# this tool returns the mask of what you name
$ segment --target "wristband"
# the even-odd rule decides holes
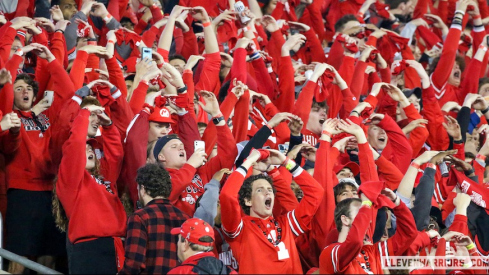
[[[481,19],[483,17],[479,14],[472,17],[473,20],[477,19]]]
[[[471,170],[464,171],[464,174],[467,176],[473,173],[475,173],[475,172],[474,168],[469,169]]]
[[[485,52],[487,52],[488,48],[485,46],[481,44],[480,46],[479,44],[479,49],[481,49]]]
[[[212,119],[216,118],[223,117],[223,115],[220,111],[218,115],[217,113],[217,115],[212,117]]]
[[[461,10],[456,10],[454,14],[457,14],[458,13],[462,15],[463,17],[465,14],[465,12]]]
[[[88,37],[87,42],[92,42],[90,41],[96,42],[99,40],[96,38],[89,38]]]
[[[482,160],[483,161],[487,160],[486,159],[486,156],[479,154],[475,157]]]
[[[15,53],[16,54],[20,56],[23,56],[24,54],[23,50],[20,48],[18,48]]]
[[[177,94],[179,94],[183,93],[187,91],[187,86],[185,85],[182,87],[177,89]],[[162,65],[163,67],[163,64]],[[221,115],[222,117],[222,114]]]
[[[362,12],[358,12],[358,16],[363,18],[364,17],[364,13]]]
[[[106,24],[108,24],[111,20],[113,17],[109,12],[105,18],[103,18],[103,19]]]
[[[455,140],[453,141],[455,145],[456,144],[463,144],[463,139],[459,139],[461,140]]]
[[[240,30],[244,31],[242,32],[251,31],[251,27],[247,26],[244,27]]]
[[[370,201],[362,201],[362,204],[360,205],[365,206],[372,207],[372,202]]]
[[[114,44],[115,44],[115,41],[111,40],[108,40],[107,44],[111,43]]]
[[[420,169],[420,165],[413,162],[412,162],[410,166],[416,168],[416,169]]]
[[[489,107],[481,111],[482,114],[485,114],[489,111]],[[487,52],[487,48],[486,46],[486,50]]]
[[[259,58],[261,56],[259,52],[256,52],[250,55],[249,56],[251,60],[255,60]]]
[[[471,243],[465,247],[469,250],[475,248],[475,244],[473,243]]]
[[[204,28],[210,26],[211,24],[211,22],[209,21],[207,22],[206,22],[202,24]]]
[[[356,113],[357,113],[360,118],[360,113],[358,111],[354,110],[352,112],[351,110],[350,117],[351,115],[351,114]]]
[[[285,166],[288,161],[290,161],[290,158],[286,156],[286,158],[281,165],[284,166]]]
[[[64,30],[60,29],[56,29],[58,30],[55,30],[55,32],[62,32],[60,33],[64,34]]]
[[[436,165],[432,163],[428,163],[427,166],[427,168],[431,168],[435,170],[436,170],[437,165],[436,167]]]
[[[325,135],[326,135],[331,138],[332,134],[329,132],[325,130],[324,129],[321,133]]]

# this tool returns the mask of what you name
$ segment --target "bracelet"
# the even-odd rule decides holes
[[[352,113],[357,113],[359,117],[360,116],[361,116],[359,112],[355,110],[353,110],[352,112],[351,110],[350,117]]]
[[[259,58],[261,56],[259,52],[256,52],[250,55],[249,56],[251,60],[255,60]]]
[[[416,169],[420,169],[420,165],[416,163],[412,162],[410,165],[410,166],[415,168]]]
[[[483,161],[487,160],[486,159],[486,156],[485,155],[477,154],[476,158],[481,159]]]
[[[55,30],[55,32],[61,32],[63,35],[65,33],[64,30],[60,29],[56,29],[58,30]]]
[[[486,114],[489,110],[489,107],[481,111],[482,114]],[[486,49],[485,51],[487,51],[487,46]]]
[[[477,19],[481,19],[483,17],[479,14],[472,17],[473,20]]]
[[[103,18],[103,19],[106,24],[108,24],[111,20],[113,17],[109,12],[105,18]]]
[[[24,54],[24,53],[22,49],[23,48],[18,48],[15,53],[16,54],[20,56],[23,56]]]
[[[465,14],[465,12],[461,10],[456,10],[454,14],[457,14],[458,13],[462,15],[463,17]]]
[[[247,26],[243,27],[242,30],[243,32],[250,31],[251,31],[251,27]]]
[[[96,38],[88,38],[87,40],[88,42],[92,41],[96,42],[99,40]]]
[[[223,116],[223,115],[220,111],[218,115],[217,113],[217,115],[212,117],[212,119],[217,118],[219,118]]]
[[[286,158],[281,165],[284,166],[285,166],[288,161],[290,161],[290,159],[287,155]]]
[[[110,43],[115,44],[115,41],[111,40],[108,40],[107,43],[108,45]]]
[[[465,247],[469,250],[475,248],[475,244],[473,243],[471,243]]]
[[[455,140],[453,141],[455,145],[456,144],[463,144],[463,142],[464,144],[463,139],[459,139],[461,140]]]
[[[177,89],[177,94],[179,94],[183,93],[187,91],[187,86],[185,85],[182,87]],[[160,65],[163,66],[163,65],[164,64]]]
[[[430,168],[436,170],[437,166],[436,165],[432,163],[428,163],[427,166],[427,168]]]
[[[487,52],[488,49],[489,48],[481,44],[480,46],[479,44],[479,49],[481,49],[485,52]]]
[[[365,206],[372,207],[372,202],[370,201],[362,201],[362,204],[360,205]]]
[[[332,134],[326,130],[322,130],[322,132],[321,133],[325,135],[326,135],[331,138]]]
[[[202,24],[204,28],[210,26],[211,24],[211,22],[209,21],[207,22],[206,22]]]

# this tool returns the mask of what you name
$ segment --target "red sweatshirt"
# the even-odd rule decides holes
[[[397,218],[398,226],[395,234],[386,241],[378,243],[374,245],[364,245],[364,237],[369,226],[373,220],[370,207],[361,207],[357,215],[354,220],[347,237],[343,243],[338,243],[332,244],[325,248],[321,254],[320,259],[320,272],[326,274],[338,273],[341,274],[362,274],[366,272],[365,267],[365,258],[359,251],[364,250],[369,259],[371,270],[374,274],[382,274],[382,268],[380,264],[380,258],[392,255],[398,256],[403,255],[417,236],[417,232],[414,219],[409,209],[402,201],[399,206],[395,207],[393,211]]]
[[[175,169],[167,168],[168,171],[172,179],[172,190],[169,199],[174,205],[192,217],[195,210],[195,203],[200,196],[204,193],[204,185],[208,183],[216,172],[223,168],[227,168],[231,169],[237,156],[237,148],[233,137],[227,125],[225,125],[216,127],[218,132],[217,147],[218,152],[217,156],[211,159],[204,165],[197,169],[186,163],[181,169]]]
[[[49,149],[52,134],[51,125],[56,124],[60,112],[66,103],[74,95],[74,89],[70,80],[66,72],[58,62],[54,61],[47,64],[46,70],[52,75],[54,90],[54,100],[51,107],[37,116],[37,123],[31,112],[16,111],[22,122],[22,126],[20,131],[21,141],[20,147],[12,154],[6,156],[7,164],[7,177],[8,187],[26,190],[37,191],[52,191],[52,182],[55,176],[57,167],[54,167],[51,162],[51,153]]]
[[[408,140],[402,131],[392,118],[386,115],[382,121],[377,125],[381,128],[387,133],[388,137],[388,142],[386,146],[382,152],[382,155],[392,162],[393,164],[397,166],[402,173],[406,172],[410,164],[413,153],[411,146]]]
[[[255,218],[242,214],[238,201],[238,193],[246,174],[245,170],[238,168],[228,179],[221,192],[220,197],[222,216],[222,228],[226,235],[226,239],[231,246],[234,255],[238,261],[240,268],[240,273],[247,274],[280,273],[289,273],[300,274],[302,270],[295,242],[295,238],[310,228],[310,222],[322,199],[324,190],[310,175],[299,167],[294,173],[295,180],[301,187],[304,193],[304,197],[296,209],[276,218],[277,223],[281,229],[281,243],[277,246],[273,245],[263,236],[264,232],[256,225],[260,224],[262,228],[270,228],[267,235],[276,240],[277,235],[273,216],[266,219]]]
[[[109,182],[102,180],[96,178],[85,169],[86,161],[86,139],[90,112],[87,110],[81,110],[73,123],[71,134],[69,140],[63,145],[63,152],[64,156],[61,162],[56,185],[57,194],[66,212],[69,221],[68,238],[73,243],[89,238],[110,237],[121,237],[125,236],[126,226],[126,214],[122,204],[117,195],[117,190],[115,182]],[[122,147],[120,143],[120,137],[117,130],[104,138],[105,158],[112,162],[112,157],[116,158],[121,157],[122,151]]]

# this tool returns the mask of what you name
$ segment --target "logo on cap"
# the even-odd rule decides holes
[[[169,111],[165,108],[161,108],[163,109],[160,109],[160,116],[165,117],[170,117]]]

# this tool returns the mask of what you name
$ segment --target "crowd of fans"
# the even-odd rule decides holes
[[[469,274],[489,272],[489,174],[489,95],[488,58],[489,5],[483,0],[67,0],[0,0],[0,209],[5,219],[5,249],[65,273],[136,274],[207,274],[318,273]],[[463,266],[451,269],[417,262],[402,269],[390,269],[380,262],[387,256],[465,256]],[[25,273],[25,267],[12,261],[6,267],[10,273]],[[481,258],[484,268],[475,269],[470,259]]]

